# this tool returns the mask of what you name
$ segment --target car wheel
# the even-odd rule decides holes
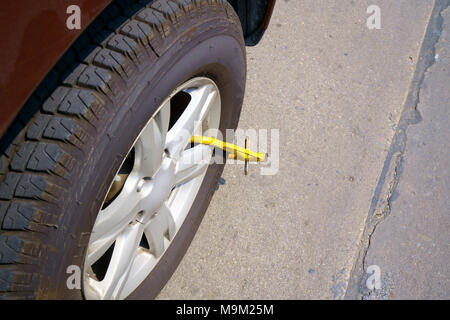
[[[177,267],[193,237],[210,202],[224,165],[211,161],[214,151],[208,146],[190,144],[191,135],[214,135],[237,126],[245,89],[246,69],[245,47],[239,20],[232,8],[226,1],[186,0],[158,0],[142,6],[142,1],[121,1],[111,4],[74,45],[52,72],[51,81],[40,86],[1,142],[0,185],[0,298],[81,299],[126,299],[155,298]]]

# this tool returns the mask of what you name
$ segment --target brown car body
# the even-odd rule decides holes
[[[2,8],[0,12],[0,39],[2,39],[2,47],[0,51],[0,81],[1,85],[0,92],[1,109],[0,118],[0,136],[3,135],[33,92],[72,44],[82,33],[91,22],[107,7],[111,0],[69,0],[47,1],[23,0],[19,1],[8,1],[2,4]],[[252,39],[250,45],[254,45],[261,37],[267,27],[275,4],[275,0],[258,0],[265,5],[263,18],[258,20],[258,27],[247,34],[244,27],[244,35]],[[69,30],[66,25],[66,20],[70,15],[66,11],[71,4],[77,4],[81,10],[81,29]],[[240,2],[235,1],[234,6],[244,24],[250,18],[256,19],[246,9],[251,7],[246,4],[249,0]]]
[[[69,15],[66,13],[67,7],[76,2],[72,0],[46,1],[23,0],[21,1],[5,1],[0,12],[0,39],[2,39],[2,50],[0,50],[0,81],[1,85],[0,98],[1,103],[0,126],[0,135],[2,135],[35,89],[71,45],[83,31],[100,13],[110,2],[110,0],[82,0],[76,1],[82,12],[80,30],[69,30],[66,25],[66,20]]]

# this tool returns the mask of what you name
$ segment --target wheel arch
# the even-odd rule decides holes
[[[227,0],[233,7],[237,13],[241,22],[246,45],[249,46],[254,46],[258,44],[269,24],[275,4],[276,0]]]

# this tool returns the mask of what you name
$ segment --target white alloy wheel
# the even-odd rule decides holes
[[[213,148],[203,145],[191,146],[190,139],[192,135],[203,135],[207,130],[209,136],[215,136],[214,129],[218,129],[220,121],[221,101],[218,86],[209,78],[199,77],[188,81],[179,87],[163,102],[138,136],[127,159],[132,162],[126,176],[118,172],[114,183],[122,181],[120,189],[113,197],[107,197],[95,221],[85,259],[83,275],[83,291],[86,299],[124,299],[134,291],[148,276],[170,245],[184,221],[195,199],[212,158]],[[170,128],[173,97],[180,93],[189,95],[190,99],[186,107]],[[102,260],[101,267],[96,266]],[[94,271],[102,268],[102,272]],[[128,160],[124,160],[123,167]]]

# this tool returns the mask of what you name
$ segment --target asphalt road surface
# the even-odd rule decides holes
[[[246,96],[239,127],[243,129],[279,129],[279,171],[274,175],[261,175],[258,166],[250,166],[250,174],[244,177],[242,165],[227,165],[220,185],[190,248],[171,280],[159,295],[160,299],[353,299],[450,298],[450,203],[449,196],[450,176],[449,165],[450,143],[449,119],[450,101],[450,10],[447,1],[415,0],[326,1],[308,0],[278,0],[269,30],[260,45],[248,49],[248,76]],[[380,8],[381,29],[369,29],[366,24],[368,17],[367,8],[374,4]],[[370,276],[374,280],[379,270],[380,287],[372,290],[365,284]]]

